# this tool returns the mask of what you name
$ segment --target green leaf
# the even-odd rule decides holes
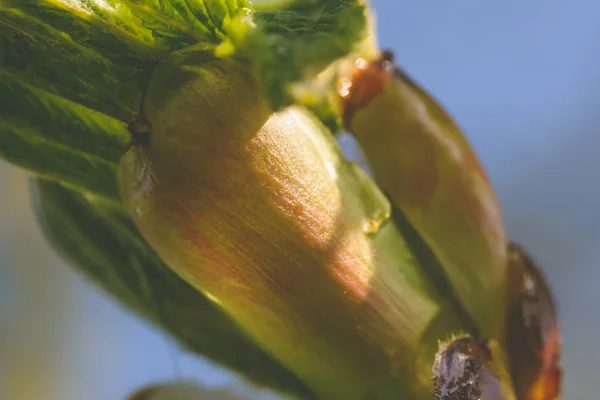
[[[314,398],[305,386],[293,375],[252,343],[232,321],[213,303],[168,269],[141,237],[121,208],[105,203],[102,199],[65,188],[53,182],[38,179],[32,181],[34,205],[41,228],[54,249],[76,268],[128,307],[174,336],[183,345],[191,350],[244,375],[255,383],[268,386],[307,399]]]
[[[129,119],[136,110],[144,85],[160,56],[161,51],[144,40],[144,36],[135,36],[116,25],[111,25],[46,3],[24,1],[15,8],[0,9],[0,46],[2,50],[0,68],[20,80],[35,86],[49,93],[57,95],[124,121]]]
[[[128,121],[138,108],[145,84],[157,63],[166,59],[170,53],[200,42],[215,45],[221,43],[225,37],[223,26],[247,4],[242,1],[209,1],[175,0],[169,1],[113,0],[8,0],[0,4],[0,65],[25,81],[53,94],[61,96],[123,121]]]
[[[0,110],[0,154],[3,158],[46,178],[61,181],[71,186],[110,198],[118,199],[115,177],[116,164],[129,139],[129,135],[120,122],[105,115],[25,83],[8,70],[0,70]]]
[[[119,194],[114,180],[115,170],[115,164],[85,153],[79,152],[38,135],[38,131],[35,126],[29,125],[25,122],[8,119],[0,119],[0,154],[3,158],[29,170],[40,176],[50,179],[64,182],[70,186],[83,189],[110,198],[116,198]]]
[[[250,59],[249,68],[259,68],[265,89],[274,107],[278,108],[292,101],[288,84],[301,79],[308,79],[337,58],[346,55],[365,34],[365,9],[359,0],[301,0],[282,2],[268,8],[259,8],[253,15],[249,4],[244,0],[5,0],[0,3],[0,88],[3,95],[0,101],[0,118],[2,122],[0,156],[33,172],[87,191],[117,199],[115,188],[109,176],[128,139],[126,125],[138,111],[145,87],[156,65],[168,59],[172,53],[199,43],[222,54],[229,45],[238,56]],[[308,105],[334,130],[338,125],[337,116],[329,104]],[[250,17],[254,18],[257,28],[250,31]]]

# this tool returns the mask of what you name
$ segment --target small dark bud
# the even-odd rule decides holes
[[[495,353],[490,346],[490,342],[466,337],[461,337],[451,341],[447,344],[441,346],[437,354],[433,368],[434,396],[439,400],[514,400],[510,384],[505,374],[502,373],[502,360],[494,357]]]

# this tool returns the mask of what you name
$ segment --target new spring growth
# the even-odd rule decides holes
[[[395,66],[390,53],[384,53],[373,61],[358,59],[351,75],[341,80],[339,89],[341,112],[346,128],[355,136],[369,163],[377,182],[398,210],[428,246],[461,304],[483,337],[502,339],[505,324],[506,252],[504,226],[494,193],[476,156],[463,135],[449,116],[433,99]]]
[[[140,232],[166,263],[174,270],[228,313],[258,345],[301,378],[320,400],[366,400],[429,399],[431,391],[430,373],[438,337],[464,329],[453,311],[434,288],[393,223],[389,223],[390,203],[365,173],[345,159],[330,133],[308,113],[297,106],[273,113],[266,104],[260,82],[246,63],[232,59],[215,59],[210,52],[198,51],[178,55],[155,71],[142,104],[143,128],[151,127],[148,140],[137,141],[120,160],[119,181],[123,202]]]

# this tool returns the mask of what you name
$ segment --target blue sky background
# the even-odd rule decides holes
[[[600,363],[600,245],[600,98],[600,2],[592,0],[508,0],[489,2],[474,0],[444,1],[422,0],[405,1],[375,0],[381,46],[395,50],[401,66],[441,101],[461,125],[480,156],[496,188],[511,236],[529,249],[546,270],[558,298],[565,339],[564,365],[566,373],[564,399],[594,399],[600,391],[597,368]],[[234,381],[231,375],[181,351],[166,337],[120,308],[60,262],[41,238],[30,211],[24,174],[10,167],[0,164],[0,180],[4,189],[0,202],[0,398],[8,400],[103,400],[120,399],[143,384],[176,378],[196,379],[214,388]]]

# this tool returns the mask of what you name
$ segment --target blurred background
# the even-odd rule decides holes
[[[600,245],[600,23],[600,2],[593,0],[507,0],[492,2],[469,0],[448,2],[429,0],[375,0],[381,46],[396,51],[398,61],[407,72],[444,104],[462,127],[485,165],[497,192],[511,237],[526,246],[544,268],[558,300],[564,336],[565,399],[594,399],[600,391],[597,368],[600,363],[600,350],[596,344],[600,334]],[[26,174],[8,165],[0,164],[0,305],[0,400],[119,400],[143,385],[174,379],[193,379],[214,390],[233,387],[248,394],[244,398],[275,399],[267,393],[243,386],[240,379],[178,348],[170,339],[119,306],[60,261],[43,240],[30,210]],[[345,145],[353,155],[350,141],[344,140]]]

